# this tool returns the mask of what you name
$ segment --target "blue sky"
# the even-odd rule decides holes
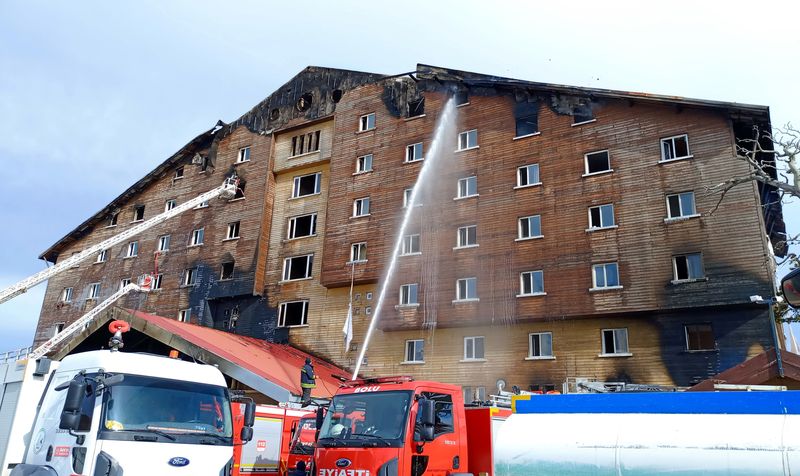
[[[775,126],[791,121],[800,125],[800,97],[797,92],[799,39],[791,28],[781,28],[775,17],[796,18],[800,8],[796,3],[742,2],[711,3],[672,1],[668,7],[643,9],[641,2],[571,2],[566,9],[561,3],[444,1],[368,2],[324,2],[186,1],[55,2],[4,0],[0,4],[0,206],[0,288],[11,284],[45,267],[36,256],[217,120],[230,121],[241,115],[308,64],[383,73],[412,71],[418,62],[536,81],[657,93],[770,106]],[[45,285],[0,306],[0,352],[30,344],[44,291]],[[785,209],[791,232],[800,232],[800,207],[796,204]]]

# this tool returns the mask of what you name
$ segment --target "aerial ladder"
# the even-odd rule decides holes
[[[0,304],[5,302],[25,292],[32,287],[67,269],[71,268],[90,257],[95,256],[102,251],[127,240],[150,228],[216,197],[224,199],[232,198],[237,193],[239,180],[235,175],[226,179],[222,185],[183,203],[170,210],[166,211],[84,250],[7,288],[0,291]]]

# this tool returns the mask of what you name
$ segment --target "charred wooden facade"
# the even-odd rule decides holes
[[[122,210],[117,227],[127,223],[126,210],[142,203],[151,211],[172,198],[195,196],[235,172],[246,181],[245,200],[215,204],[147,233],[137,259],[112,259],[101,265],[86,264],[49,282],[36,341],[43,340],[54,324],[78,318],[87,305],[79,290],[99,281],[110,290],[123,277],[153,271],[152,249],[161,234],[172,233],[176,249],[160,255],[163,289],[149,296],[131,296],[125,305],[170,317],[189,307],[194,322],[266,339],[284,339],[341,365],[353,367],[392,253],[407,196],[423,166],[431,162],[433,178],[414,207],[397,273],[390,277],[379,326],[363,368],[366,374],[404,374],[462,384],[477,393],[501,379],[524,388],[548,388],[576,378],[685,386],[720,372],[773,345],[766,308],[749,304],[749,295],[772,295],[772,254],[768,239],[779,244],[784,232],[780,210],[768,198],[771,191],[752,185],[731,190],[721,203],[706,188],[747,170],[747,164],[735,159],[735,144],[755,126],[769,129],[769,110],[761,107],[532,83],[420,65],[414,73],[391,77],[309,67],[239,120],[200,136],[105,209],[42,255],[50,262],[114,233],[101,225],[110,211]],[[455,96],[455,120],[440,134],[444,153],[427,157],[444,105]],[[344,351],[342,328],[352,302],[355,347]],[[208,229],[203,247],[185,246],[199,225]],[[199,271],[195,285],[180,287],[182,271],[194,267]],[[231,221],[240,221],[240,237],[230,241],[224,236]],[[196,154],[213,166],[204,172],[189,164]],[[236,262],[232,279],[221,280],[223,263]],[[73,286],[73,303],[60,303],[62,290]],[[242,149],[250,147],[250,160],[237,164]],[[185,176],[177,186],[173,172],[182,165]]]

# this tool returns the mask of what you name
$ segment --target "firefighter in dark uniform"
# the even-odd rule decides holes
[[[301,403],[304,407],[311,403],[311,390],[316,387],[315,381],[316,377],[310,358],[306,358],[305,363],[301,371],[301,380],[302,394]]]

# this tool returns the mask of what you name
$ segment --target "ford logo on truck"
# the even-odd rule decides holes
[[[190,463],[189,459],[182,457],[172,457],[168,462],[169,466],[182,467],[186,466]]]
[[[345,458],[340,458],[342,459],[338,459],[335,463],[338,468],[345,468],[349,466],[350,466],[351,462],[349,459]]]

